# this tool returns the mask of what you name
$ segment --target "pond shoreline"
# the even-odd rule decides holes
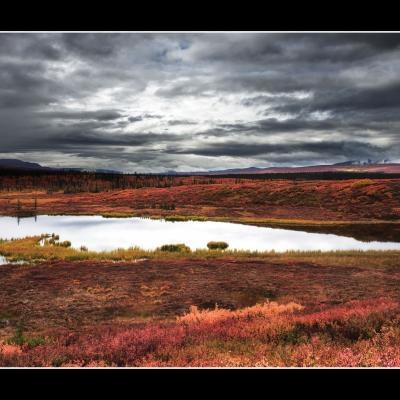
[[[170,250],[170,255],[177,256],[204,257],[247,255],[251,257],[261,255],[269,256],[274,253],[307,252],[333,252],[400,251],[400,243],[378,241],[362,242],[347,236],[340,236],[329,233],[310,233],[300,228],[294,229],[283,229],[276,226],[272,228],[233,223],[209,221],[184,221],[175,222],[164,220],[143,218],[113,219],[96,216],[39,216],[34,221],[30,219],[17,221],[12,217],[0,217],[0,222],[7,233],[0,242],[0,254],[6,255],[9,261],[55,259],[81,260],[90,259],[121,260],[130,260],[134,258],[161,257],[169,257],[169,252],[162,252],[162,246],[181,243],[189,247],[182,246],[176,250]],[[221,241],[227,243],[229,249],[218,251],[208,251],[207,246],[210,241]],[[45,240],[43,234],[51,235]]]
[[[210,217],[199,215],[188,216],[186,215],[171,215],[167,216],[130,213],[49,213],[35,214],[20,216],[13,214],[2,214],[0,211],[0,217],[11,217],[23,219],[28,218],[34,218],[42,216],[100,216],[104,218],[139,218],[155,220],[162,220],[174,222],[197,221],[223,222],[261,227],[303,231],[311,233],[330,234],[347,237],[366,242],[375,240],[378,235],[383,241],[400,242],[400,220],[360,220],[356,221],[350,220],[313,220],[291,219],[258,218],[218,217]]]

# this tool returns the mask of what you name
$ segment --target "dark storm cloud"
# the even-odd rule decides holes
[[[117,44],[119,39],[121,38],[120,34],[96,33],[81,34],[77,33],[66,33],[62,35],[63,43],[67,51],[77,53],[81,56],[86,57],[111,57],[118,49]]]
[[[47,78],[43,77],[45,70],[44,66],[39,62],[34,62],[20,63],[12,61],[0,62],[0,107],[5,108],[13,108],[35,106],[46,105],[56,100],[56,93],[58,90],[58,85]]]
[[[92,146],[101,147],[105,148],[111,146],[139,147],[151,145],[153,146],[168,142],[175,142],[179,139],[179,135],[174,134],[146,132],[144,133],[126,133],[101,131],[104,125],[94,122],[92,123],[78,124],[71,126],[55,128],[57,135],[52,134],[52,132],[41,130],[34,135],[26,137],[19,137],[18,140],[12,140],[9,148],[2,148],[8,152],[17,151],[29,151],[29,149],[41,150],[55,149],[67,151],[76,149],[78,147],[84,151]]]
[[[49,140],[50,145],[52,140],[56,141],[58,145],[67,147],[70,146],[116,146],[137,147],[158,144],[166,142],[172,142],[178,140],[179,136],[174,134],[152,133],[119,134],[101,133],[89,133],[77,132],[71,131],[73,132],[67,132],[62,134],[56,138]]]
[[[210,129],[196,133],[196,137],[203,138],[217,137],[221,138],[225,137],[251,135],[261,137],[276,137],[282,134],[288,134],[305,133],[310,131],[322,133],[330,132],[351,132],[353,136],[358,134],[366,125],[356,119],[349,118],[345,120],[335,117],[322,120],[313,119],[303,113],[294,118],[281,121],[275,118],[268,118],[246,123],[228,124],[220,124],[215,128]],[[374,123],[370,125],[376,129],[381,129],[384,124],[386,128],[388,124]]]
[[[314,62],[333,63],[358,61],[373,56],[380,52],[391,51],[399,48],[400,42],[400,36],[396,33],[391,34],[365,33],[328,33],[324,34],[310,33],[301,34],[285,33],[271,33],[267,35],[260,33],[241,35],[228,34],[224,41],[215,41],[212,35],[203,37],[205,41],[209,41],[209,46],[202,46],[196,54],[196,59],[206,61],[223,61],[247,63],[266,61],[270,63],[280,63],[284,59],[288,62],[299,64],[306,62]]]
[[[365,143],[352,141],[342,142],[324,141],[326,142],[312,142],[271,144],[267,143],[242,143],[236,142],[214,143],[201,146],[195,148],[181,149],[169,149],[168,152],[175,154],[191,154],[212,157],[220,156],[247,157],[273,154],[278,156],[281,155],[294,155],[297,153],[313,153],[322,157],[326,156],[329,157],[338,154],[342,154],[351,159],[355,156],[367,157],[386,154],[388,148],[382,148]]]
[[[45,117],[64,120],[88,120],[109,121],[113,120],[118,119],[124,116],[122,113],[116,110],[101,110],[97,111],[57,111],[44,113],[40,113],[41,117]]]
[[[60,35],[54,34],[50,36],[43,34],[30,34],[30,35],[14,33],[15,34],[0,33],[0,54],[23,54],[27,59],[34,60],[47,60],[56,61],[61,59],[63,54],[62,50],[55,39]]]
[[[290,163],[294,165],[320,160],[329,163],[352,158],[390,158],[400,161],[400,34],[332,33],[327,34],[261,33],[183,34],[66,33],[0,34],[0,153],[37,153],[44,165],[61,156],[67,164],[74,154],[85,164],[118,163],[122,160],[131,163],[129,168],[151,168],[158,171],[167,168],[194,168],[233,167],[237,165],[223,165],[219,157],[230,157],[240,164]]]
[[[315,42],[319,45],[326,43],[335,46],[339,44],[350,46],[354,43],[360,43],[370,48],[373,48],[379,50],[388,50],[400,47],[400,36],[396,33],[388,33],[384,34],[378,33],[332,33],[323,35],[319,35],[314,33],[311,33],[303,36],[316,41]]]
[[[350,111],[353,112],[388,111],[394,111],[400,107],[400,81],[396,81],[382,86],[362,88],[344,88],[340,90],[332,91],[321,91],[314,96],[311,100],[307,99],[303,101],[282,101],[276,106],[272,106],[275,111],[295,113],[305,112],[326,111],[331,111],[337,114]],[[263,99],[259,97],[253,104],[257,102],[261,103]],[[268,99],[264,98],[264,103],[268,103]],[[247,100],[247,105],[251,104],[251,100]]]

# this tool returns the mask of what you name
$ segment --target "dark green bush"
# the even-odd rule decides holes
[[[6,341],[7,344],[11,344],[20,346],[25,345],[31,348],[45,344],[45,339],[42,337],[33,337],[29,338],[25,336],[24,336],[23,332],[21,328],[17,328],[17,329],[12,337],[8,338]]]
[[[69,241],[65,241],[57,243],[57,245],[63,247],[67,247],[65,248],[71,247],[71,242]]]
[[[171,204],[163,203],[165,204],[160,204],[160,209],[169,210],[175,210],[175,204]]]
[[[161,252],[162,251],[169,252],[189,252],[191,251],[189,247],[184,244],[167,244],[160,247]]]
[[[219,250],[224,250],[228,248],[229,247],[228,243],[222,241],[218,242],[214,241],[212,241],[208,243],[207,244],[208,249],[212,250],[221,249]]]

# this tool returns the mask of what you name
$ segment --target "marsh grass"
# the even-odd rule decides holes
[[[175,222],[200,221],[207,221],[208,219],[207,217],[199,216],[181,216],[178,215],[174,216],[167,216],[162,218],[166,221]]]
[[[42,246],[44,235],[17,239],[13,239],[0,241],[0,252],[9,262],[28,261],[49,261],[54,260],[77,261],[93,260],[104,261],[132,261],[138,259],[156,259],[175,258],[212,259],[221,258],[232,259],[239,258],[258,259],[267,258],[271,260],[290,262],[301,260],[305,262],[318,264],[323,263],[327,265],[347,266],[358,265],[367,265],[371,267],[377,267],[384,264],[397,265],[397,261],[400,256],[400,250],[384,250],[364,251],[360,250],[342,251],[289,251],[283,252],[267,251],[263,252],[226,249],[227,250],[216,249],[211,251],[207,249],[199,249],[193,250],[185,247],[185,251],[165,251],[160,248],[153,250],[146,250],[136,247],[99,252],[88,250],[84,250],[61,246],[52,244],[45,240]]]

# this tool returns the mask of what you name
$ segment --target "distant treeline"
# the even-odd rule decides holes
[[[400,174],[352,172],[326,172],[292,173],[249,174],[201,175],[192,176],[182,175],[142,174],[121,174],[86,172],[44,171],[16,170],[0,169],[0,191],[17,191],[37,189],[49,192],[63,191],[65,193],[94,192],[122,189],[155,188],[165,188],[173,186],[226,183],[241,183],[251,180],[335,180],[360,179],[387,179],[400,178]]]
[[[125,189],[152,188],[165,188],[173,186],[220,183],[224,179],[211,177],[193,176],[180,176],[148,174],[120,174],[85,172],[45,171],[0,169],[0,191],[17,191],[37,189],[49,192],[63,191],[65,193],[94,192],[98,192],[110,190]]]

